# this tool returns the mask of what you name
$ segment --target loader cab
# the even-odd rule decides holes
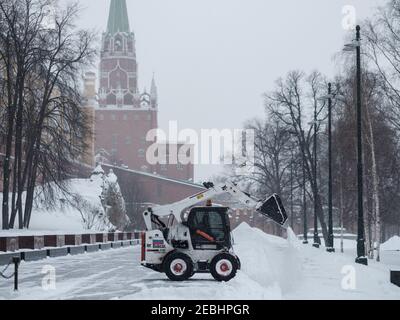
[[[185,225],[189,228],[193,249],[200,250],[219,250],[223,248],[231,248],[231,243],[230,224],[227,207],[212,207],[209,206],[205,207],[195,207],[190,210]]]

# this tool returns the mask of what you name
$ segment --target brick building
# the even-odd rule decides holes
[[[130,28],[127,9],[126,0],[111,0],[107,29],[102,38],[99,73],[99,87],[95,109],[95,154],[97,162],[106,163],[131,169],[176,179],[193,181],[194,171],[193,163],[185,165],[178,163],[151,164],[146,160],[146,151],[155,141],[146,141],[146,135],[150,130],[158,128],[158,96],[156,83],[154,77],[149,92],[140,92],[138,85],[138,64],[136,58],[135,36]],[[179,150],[171,143],[167,143],[167,150]]]

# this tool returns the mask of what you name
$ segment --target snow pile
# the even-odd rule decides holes
[[[251,228],[247,223],[241,223],[234,231],[235,244],[234,248],[241,261],[242,267],[242,271],[255,281],[265,287],[272,287],[277,285],[284,292],[290,289],[301,277],[301,273],[298,256],[298,251],[293,240],[289,241],[282,238],[266,234],[260,230],[255,228]]]
[[[394,236],[382,244],[380,245],[381,250],[394,251],[400,251],[400,237],[398,236]]]
[[[266,234],[258,229],[250,227],[247,223],[242,223],[233,231],[234,243],[234,250],[241,262],[241,269],[237,273],[236,277],[228,282],[216,282],[209,274],[197,274],[191,280],[180,283],[172,282],[166,279],[165,274],[156,274],[149,272],[150,277],[156,277],[160,279],[150,285],[144,283],[138,293],[122,297],[122,299],[185,299],[189,300],[202,299],[263,299],[268,300],[283,299],[286,294],[295,288],[302,276],[299,254],[298,241],[295,236],[289,240]]]
[[[343,254],[339,252],[327,253],[322,247],[318,249],[308,245],[303,245],[296,237],[291,229],[287,229],[287,239],[267,234],[258,229],[250,227],[247,223],[242,223],[233,231],[234,243],[234,249],[241,261],[242,268],[237,273],[236,277],[227,283],[221,283],[214,281],[210,274],[198,274],[188,281],[177,283],[167,280],[165,275],[146,270],[147,275],[146,280],[135,286],[138,292],[120,297],[118,299],[185,299],[189,300],[202,299],[332,299],[400,299],[400,289],[390,283],[389,266],[371,260],[368,267],[354,263],[355,251]],[[354,273],[354,283],[350,278]]]
[[[287,238],[289,245],[290,245],[295,248],[299,249],[301,245],[301,241],[300,243],[299,239],[294,232],[291,227],[288,227],[286,231],[287,233]]]
[[[80,232],[88,230],[99,231],[108,230],[111,226],[104,213],[100,197],[102,193],[102,180],[97,177],[93,179],[72,179],[68,181],[68,194],[58,191],[56,202],[54,207],[47,207],[43,198],[39,196],[35,202],[35,206],[33,210],[30,226],[30,230],[37,230],[56,231],[61,230],[65,232]]]

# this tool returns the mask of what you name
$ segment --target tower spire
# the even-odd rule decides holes
[[[110,7],[109,16],[108,20],[107,33],[112,34],[112,35],[119,32],[130,32],[128,13],[127,9],[126,0],[111,0]]]
[[[157,88],[155,80],[155,76],[153,72],[152,82],[151,84],[151,88],[150,92],[151,98],[156,100],[158,96]]]

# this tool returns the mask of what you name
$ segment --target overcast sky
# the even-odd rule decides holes
[[[275,80],[294,68],[309,71],[317,69],[329,76],[335,75],[334,54],[341,50],[346,32],[342,26],[342,8],[346,5],[354,5],[359,20],[371,15],[376,6],[383,4],[383,0],[206,0],[127,0],[131,29],[135,32],[137,55],[139,66],[139,86],[149,88],[152,75],[155,71],[159,94],[159,126],[167,131],[168,120],[177,120],[180,129],[191,128],[198,130],[202,128],[241,128],[245,120],[264,115],[262,93],[272,89]],[[102,32],[106,27],[110,0],[79,0],[83,9],[78,26]],[[197,166],[195,172],[196,180],[204,180],[221,169],[217,166]]]

